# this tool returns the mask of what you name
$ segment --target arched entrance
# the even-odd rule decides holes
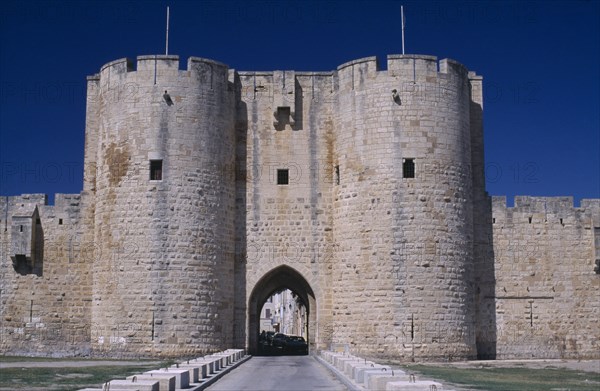
[[[308,326],[307,339],[309,346],[309,351],[314,347],[316,338],[316,301],[314,292],[304,277],[298,272],[292,268],[284,265],[276,268],[265,274],[256,284],[249,298],[248,309],[247,348],[250,354],[256,354],[258,350],[258,338],[260,331],[260,314],[262,307],[265,302],[272,294],[288,288],[299,297],[306,307],[306,311],[308,316]]]

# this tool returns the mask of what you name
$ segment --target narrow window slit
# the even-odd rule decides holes
[[[414,159],[410,158],[406,158],[408,159],[403,159],[403,178],[415,178],[415,166]]]
[[[162,165],[163,161],[161,160],[150,160],[150,180],[156,180],[158,181],[162,180]]]
[[[278,169],[277,172],[277,184],[280,185],[288,185],[289,183],[289,170],[287,169]]]

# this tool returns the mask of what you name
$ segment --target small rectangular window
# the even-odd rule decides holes
[[[411,159],[407,158],[408,159],[403,159],[403,178],[415,178],[415,166],[414,159],[410,158]]]
[[[337,165],[335,167],[335,184],[338,185],[340,184],[340,167],[341,166]]]
[[[277,184],[280,185],[288,185],[289,183],[289,170],[287,169],[278,169],[277,172]]]
[[[150,163],[150,180],[158,180],[158,181],[162,180],[162,160],[151,160]]]
[[[59,222],[58,223],[59,225],[63,225],[63,219],[61,218],[59,218]]]

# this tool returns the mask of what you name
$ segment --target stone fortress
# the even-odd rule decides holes
[[[351,61],[330,72],[240,72],[215,61],[191,57],[183,70],[178,57],[158,55],[112,61],[88,78],[83,191],[79,194],[57,194],[51,206],[42,193],[0,198],[0,353],[25,355],[133,357],[184,357],[235,347],[256,351],[261,306],[272,293],[287,287],[300,297],[308,312],[308,339],[311,349],[344,348],[357,355],[412,360],[452,360],[478,358],[597,358],[600,351],[600,274],[600,199],[584,200],[575,208],[572,198],[517,197],[511,208],[504,197],[488,197],[484,181],[482,77],[451,60],[419,55],[390,55],[383,70],[373,57]]]

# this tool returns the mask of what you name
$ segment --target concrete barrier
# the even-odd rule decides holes
[[[119,379],[108,382],[111,391],[174,391],[181,390],[198,391],[207,387],[223,375],[248,359],[243,349],[230,349],[187,361],[166,368],[149,371],[128,377],[124,380]],[[102,388],[86,388],[79,391],[106,391]]]
[[[221,359],[219,358],[208,356],[206,356],[201,359],[204,360],[204,361],[212,364],[212,372],[218,372],[221,368]]]
[[[155,381],[137,380],[134,382],[131,380],[111,380],[109,383],[111,390],[118,389],[126,390],[149,391],[159,391],[159,382]]]
[[[243,358],[245,353],[243,349],[228,349],[224,352],[231,353],[234,355],[234,361],[237,361]]]
[[[395,375],[385,373],[381,374],[376,374],[369,376],[368,381],[367,389],[372,390],[385,390],[387,383],[401,381],[410,381],[409,376],[401,371],[397,371],[401,374],[393,374]]]
[[[168,373],[162,373],[160,374],[151,374],[149,375],[145,374],[141,374],[127,377],[126,380],[132,380],[135,378],[139,381],[159,381],[159,391],[175,391],[176,385],[176,376]]]
[[[352,368],[352,373],[347,375],[357,383],[362,383],[363,379],[363,372],[366,370],[371,370],[377,368],[375,367],[380,365],[372,362],[367,362],[366,364],[362,364],[362,363],[357,365]]]
[[[340,353],[328,351],[319,351],[318,360],[332,371],[346,386],[349,390],[386,391],[406,390],[411,391],[443,391],[443,384],[432,381],[418,381],[413,374],[408,374],[400,369],[393,369],[387,365],[381,365],[372,361],[368,361],[362,358],[344,353]]]
[[[190,378],[189,374],[190,374],[189,370],[185,369],[165,368],[164,369],[154,370],[144,372],[144,375],[160,376],[161,374],[165,374],[175,376],[176,380],[176,388],[188,388],[190,383]]]
[[[414,382],[404,381],[398,381],[396,382],[391,382],[386,384],[385,391],[433,391],[431,390],[442,391],[443,389],[443,384],[431,381],[418,381]]]
[[[335,357],[334,360],[334,365],[338,370],[343,371],[344,371],[344,366],[346,362],[357,362],[361,361],[361,359],[357,357],[351,356],[349,356],[344,357]]]
[[[363,359],[355,359],[357,360],[346,361],[344,364],[343,371],[347,376],[352,377],[354,368],[358,366],[365,365],[366,365],[365,362],[367,362]],[[370,362],[366,364],[375,364],[371,362]]]
[[[190,361],[190,365],[200,365],[202,369],[202,374],[203,378],[205,378],[216,372],[215,368],[219,365],[215,365],[215,361],[211,360],[206,360],[202,358],[201,358],[194,360]]]
[[[380,374],[385,371],[391,371],[391,367],[377,364],[369,368],[364,368],[356,370],[356,377],[354,378],[357,383],[361,384],[368,384],[368,376],[371,375]]]
[[[189,371],[189,379],[190,383],[197,383],[201,380],[207,376],[202,375],[206,370],[206,365],[198,363],[184,363],[180,364],[177,364],[169,368],[176,369],[184,369]]]
[[[210,359],[214,359],[218,360],[219,364],[219,369],[222,368],[226,367],[228,365],[226,356],[223,356],[214,354],[206,357]]]
[[[86,388],[78,390],[79,391],[106,391],[101,388]],[[132,391],[129,389],[115,388],[111,388],[110,391]]]

